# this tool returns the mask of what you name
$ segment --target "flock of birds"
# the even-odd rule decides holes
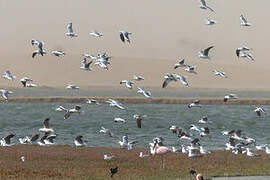
[[[189,142],[187,146],[183,145],[178,149],[175,147],[166,147],[164,144],[164,139],[160,137],[153,138],[153,142],[149,142],[149,154],[144,154],[140,152],[139,157],[144,158],[151,155],[162,154],[162,166],[165,166],[164,154],[169,152],[178,153],[186,153],[188,157],[193,158],[212,153],[200,143],[210,136],[211,132],[207,125],[209,123],[207,115],[198,121],[199,125],[191,124],[187,132],[182,128],[175,125],[171,125],[168,130],[172,132],[179,140]],[[267,144],[257,145],[255,139],[242,135],[242,130],[236,129],[235,130],[223,131],[222,134],[228,138],[228,142],[224,145],[226,150],[230,150],[235,154],[245,154],[248,156],[256,156],[258,155],[250,151],[250,146],[254,145],[256,149],[263,150],[268,154],[270,154],[270,150],[267,146]],[[36,144],[43,146],[54,145],[57,135],[49,123],[50,118],[46,118],[43,123],[44,127],[39,129],[39,133],[32,135],[19,138],[19,144]],[[110,60],[112,57],[105,53],[98,54],[97,56],[87,53],[85,53],[82,61],[80,69],[86,71],[93,71],[92,64],[106,70],[109,70]],[[186,76],[179,74],[167,73],[162,84],[162,88],[167,88],[170,82],[176,82],[179,80],[184,86],[189,87],[189,84]],[[47,52],[44,48],[44,41],[33,39],[31,41],[31,45],[37,48],[32,54],[32,58],[37,58],[37,56],[43,56],[47,54]],[[196,66],[187,65],[184,58],[174,65],[174,69],[183,68],[186,72],[197,75]],[[238,58],[247,58],[250,60],[254,61],[253,55],[248,52],[253,49],[243,46],[236,49],[236,54]],[[74,108],[70,109],[60,106],[55,111],[64,112],[64,119],[68,119],[73,113],[80,113],[81,107],[77,104]],[[128,136],[125,134],[119,142],[118,141],[120,148],[131,150],[139,141],[129,141]],[[131,38],[132,33],[125,31],[119,31],[120,40],[124,43],[131,43]],[[0,140],[0,146],[10,146],[15,145],[10,141],[16,134],[10,134]],[[210,52],[215,46],[211,46],[204,49],[199,52],[199,58],[204,59],[210,59]],[[79,36],[74,32],[72,23],[68,23],[65,35],[71,38],[75,38]],[[32,83],[32,79],[24,76],[20,81],[24,87],[36,87],[37,85]],[[113,99],[108,99],[107,103],[112,107],[115,107],[125,111],[125,107],[120,103]],[[135,114],[133,117],[137,124],[137,128],[143,128],[142,123],[144,118],[148,116]],[[83,140],[83,136],[79,135],[74,140],[74,145],[78,147],[87,145],[87,141]],[[137,87],[137,92],[147,98],[153,97],[150,91],[140,87]],[[121,80],[119,83],[129,89],[133,89],[135,83],[130,80]],[[8,69],[2,77],[8,80],[14,80],[16,77]],[[187,105],[188,108],[201,108],[202,106],[199,100],[197,100]],[[258,116],[263,116],[267,113],[263,107],[256,107],[255,111]],[[200,0],[200,8],[206,10],[215,11],[207,5],[205,0]],[[8,100],[8,95],[14,92],[4,89],[0,89],[2,96],[5,100]],[[65,52],[57,50],[52,50],[51,54],[57,57],[66,56]],[[213,70],[214,76],[219,76],[223,78],[227,78],[226,73],[219,70]],[[223,100],[225,103],[230,99],[236,99],[238,98],[236,94],[226,94]],[[247,27],[251,25],[243,15],[240,15],[241,25]],[[108,129],[101,127],[99,132],[112,137],[113,133]],[[93,31],[89,34],[96,38],[100,38],[104,36],[103,34],[97,31]],[[142,81],[146,78],[140,75],[134,75],[133,80],[136,81]],[[206,19],[206,25],[214,25],[218,22],[212,19]],[[104,160],[110,160],[117,157],[113,155],[104,154]],[[85,103],[99,105],[100,103],[94,99],[90,99]],[[73,84],[68,84],[66,89],[78,89],[81,88]],[[115,118],[114,123],[126,123],[126,120],[121,118]],[[112,178],[117,171],[118,167],[110,169]],[[203,180],[202,176],[195,178],[199,180]],[[20,159],[25,162],[25,156]],[[44,133],[43,135],[39,134]]]

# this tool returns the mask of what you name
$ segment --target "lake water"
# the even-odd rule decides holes
[[[188,143],[184,141],[179,141],[177,137],[168,130],[170,125],[176,125],[181,127],[188,131],[190,124],[200,125],[196,122],[203,116],[207,115],[211,123],[202,126],[208,126],[212,137],[200,139],[202,144],[211,149],[220,149],[224,148],[224,143],[228,138],[221,135],[222,130],[241,129],[244,134],[257,140],[257,144],[266,143],[270,143],[270,124],[268,116],[262,117],[257,117],[254,111],[254,106],[248,106],[218,105],[220,106],[205,105],[201,108],[193,108],[189,109],[187,105],[167,104],[124,104],[125,110],[117,109],[106,104],[97,105],[81,104],[83,113],[79,114],[72,114],[70,118],[65,121],[63,117],[64,113],[54,111],[58,104],[71,109],[76,104],[62,103],[0,103],[0,128],[1,126],[0,136],[3,137],[11,133],[16,133],[16,137],[11,142],[18,142],[17,138],[27,135],[38,133],[38,129],[42,127],[44,118],[50,117],[51,127],[55,130],[58,135],[56,142],[58,144],[64,144],[73,145],[73,140],[77,135],[82,135],[87,142],[88,146],[106,146],[119,147],[118,142],[122,136],[127,134],[130,140],[135,140],[139,141],[138,147],[148,147],[148,143],[155,137],[160,136],[165,139],[165,145],[170,146],[177,146]],[[136,122],[133,118],[133,114],[144,114],[148,116],[143,120],[141,129],[137,128]],[[103,126],[110,129],[115,137],[110,137],[99,133],[99,128]],[[113,122],[114,117],[120,117],[127,120],[127,123],[123,124]],[[265,109],[270,109],[266,105]],[[196,132],[191,133],[196,136]]]

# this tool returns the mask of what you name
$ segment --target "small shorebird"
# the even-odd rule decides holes
[[[72,38],[73,37],[77,37],[78,36],[75,32],[74,34],[73,27],[72,23],[68,23],[67,28],[67,33],[65,33],[67,37],[68,36]]]

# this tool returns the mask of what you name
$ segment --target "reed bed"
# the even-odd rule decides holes
[[[27,102],[38,103],[52,103],[56,102],[63,103],[84,103],[89,99],[93,98],[97,100],[102,103],[105,103],[109,98],[117,100],[121,102],[121,103],[140,104],[186,104],[190,103],[195,100],[198,99],[201,101],[201,104],[214,105],[270,105],[270,99],[268,98],[239,98],[235,100],[229,100],[227,103],[223,102],[223,98],[182,98],[162,97],[163,98],[157,97],[152,98],[136,97],[74,97],[76,96],[70,97],[52,97],[48,96],[50,97],[11,97],[9,98],[9,102],[14,102],[23,103]]]
[[[270,175],[270,156],[262,152],[258,151],[260,157],[248,157],[245,155],[235,155],[227,151],[214,151],[212,154],[197,158],[188,158],[186,154],[178,153],[170,153],[166,155],[166,165],[165,169],[161,169],[161,157],[157,155],[144,158],[139,158],[139,151],[147,153],[147,149],[143,149],[137,148],[130,151],[118,148],[102,147],[83,147],[79,148],[68,146],[51,146],[43,147],[35,145],[17,145],[10,147],[0,147],[0,179],[40,180],[43,179],[47,180],[56,179],[102,180],[111,179],[109,169],[118,166],[119,170],[113,179],[126,180],[164,180],[189,179],[189,169],[195,169],[209,179],[215,176],[237,176],[260,175]],[[113,154],[117,158],[107,161],[103,160],[103,154]],[[25,162],[20,161],[20,156],[25,156]]]

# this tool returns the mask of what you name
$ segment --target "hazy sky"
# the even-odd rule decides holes
[[[0,78],[0,83],[4,86],[20,87],[18,79],[24,76],[30,76],[37,84],[51,86],[64,87],[68,82],[83,86],[106,85],[119,86],[120,79],[131,79],[134,73],[145,75],[146,81],[139,84],[143,86],[161,86],[164,74],[168,72],[175,72],[187,75],[192,87],[251,88],[270,88],[270,82],[267,78],[270,74],[269,61],[267,54],[269,50],[269,40],[268,9],[270,4],[269,0],[252,1],[242,0],[207,0],[208,5],[215,9],[216,13],[199,9],[199,0],[172,0],[168,1],[158,0],[139,0],[135,1],[125,0],[106,1],[102,0],[49,0],[45,1],[37,0],[2,0],[0,13],[2,29],[0,35],[0,44],[1,58],[0,70],[1,74],[8,69],[18,77],[13,83]],[[95,67],[93,72],[83,72],[80,68],[81,54],[85,52],[96,54],[100,52],[107,52],[113,57],[109,72]],[[63,58],[57,58],[49,54],[43,57],[31,58],[31,52],[36,49],[29,43],[32,38],[45,41],[45,50],[64,50],[67,55]],[[237,59],[234,50],[242,44],[253,48],[252,53],[257,61],[251,62],[245,59]],[[180,69],[174,71],[173,66],[179,58],[185,58],[188,64],[195,65],[198,69],[198,75],[189,74]],[[198,59],[198,51],[210,45],[215,46],[211,53],[211,60],[205,61]],[[131,39],[131,44],[123,44],[119,38],[119,30],[125,30],[132,32]],[[80,37],[71,39],[65,36],[66,26],[68,22],[73,22],[74,30]],[[214,77],[211,71],[217,69],[227,72],[229,79]],[[239,17],[243,13],[253,26],[249,27],[241,27]],[[204,25],[204,19],[208,17],[217,20],[218,24],[211,27]],[[97,39],[88,35],[91,30],[97,30],[103,33],[104,37]],[[183,86],[175,83],[171,86]]]

